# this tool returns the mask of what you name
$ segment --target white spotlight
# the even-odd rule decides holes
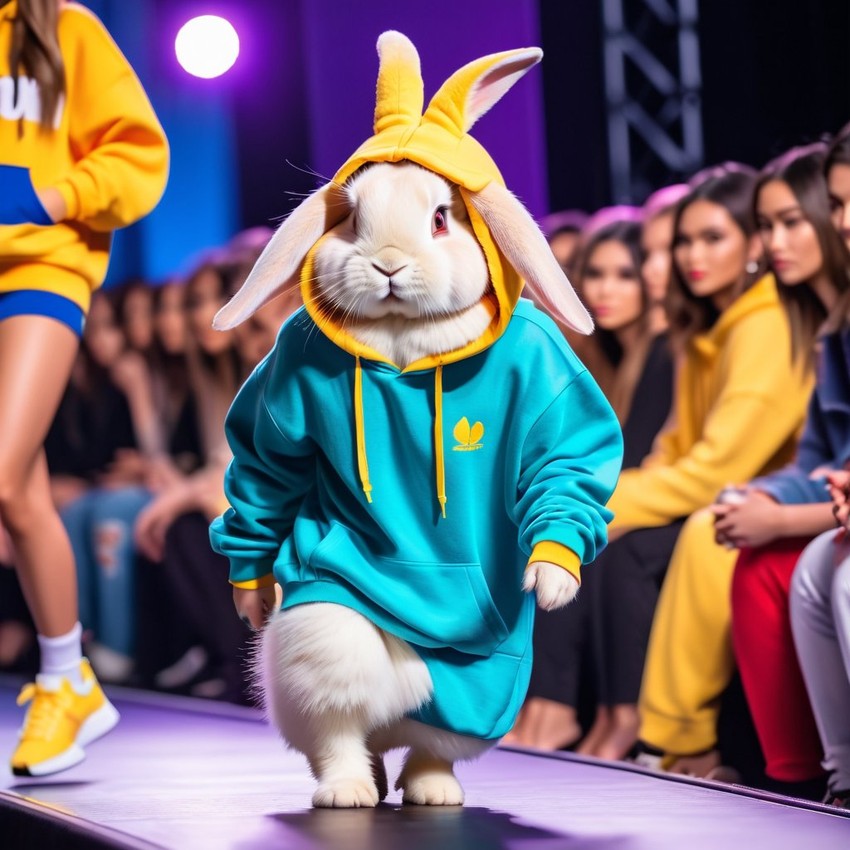
[[[175,50],[178,60],[183,68],[192,75],[207,79],[222,75],[232,67],[239,55],[239,37],[231,23],[222,17],[211,15],[203,15],[190,20],[181,27],[175,39]]]

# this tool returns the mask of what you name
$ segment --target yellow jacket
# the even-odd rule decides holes
[[[608,506],[616,514],[609,527],[624,529],[661,526],[709,505],[725,484],[746,482],[759,474],[782,466],[792,458],[813,385],[813,375],[803,367],[791,365],[790,327],[779,301],[774,278],[770,274],[756,283],[723,312],[711,330],[696,336],[689,345],[677,379],[676,396],[671,424],[659,435],[653,451],[639,468],[624,471]]]
[[[49,227],[26,224],[0,226],[0,292],[24,289],[48,290],[68,297],[87,310],[91,291],[101,284],[106,272],[112,231],[144,216],[155,206],[164,191],[168,169],[168,147],[164,134],[137,76],[98,19],[86,9],[72,2],[64,5],[59,17],[58,36],[66,74],[66,93],[53,130],[45,131],[38,124],[40,108],[36,84],[21,74],[15,99],[9,65],[10,40],[18,3],[14,0],[0,9],[0,164],[28,169],[34,188],[56,187],[67,204],[67,220]]]

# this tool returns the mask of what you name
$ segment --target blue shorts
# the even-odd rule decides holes
[[[0,294],[0,321],[17,315],[41,315],[57,320],[71,329],[78,337],[82,336],[85,319],[85,313],[77,303],[63,296],[48,291],[32,290],[16,290]]]

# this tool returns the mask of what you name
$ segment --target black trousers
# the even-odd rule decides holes
[[[661,587],[684,519],[665,526],[635,530],[614,541],[595,562],[592,579],[588,586],[590,630],[599,703],[603,705],[637,704],[652,623]]]
[[[537,611],[534,633],[534,663],[528,695],[546,698],[578,707],[582,680],[591,680],[597,704],[612,705],[637,702],[651,626],[662,582],[684,519],[662,527],[636,530],[611,543],[593,563],[582,568],[582,586],[575,600],[564,608],[553,612]]]

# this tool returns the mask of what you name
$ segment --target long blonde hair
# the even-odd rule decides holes
[[[41,103],[41,128],[47,131],[53,127],[57,109],[65,92],[66,86],[65,68],[58,41],[58,19],[61,4],[60,0],[18,0],[17,14],[14,19],[9,61],[17,98],[18,77],[22,71],[38,84]]]

